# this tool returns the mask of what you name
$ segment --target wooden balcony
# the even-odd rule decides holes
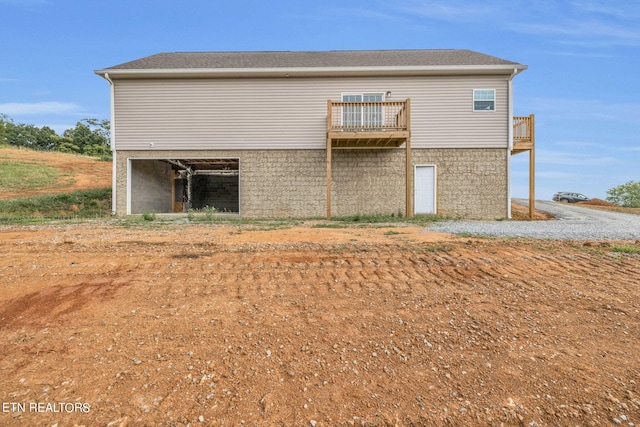
[[[347,148],[351,149],[364,148],[391,148],[398,147],[405,143],[410,136],[410,99],[403,101],[361,102],[338,102],[329,100],[327,104],[327,139],[331,141],[332,148]]]
[[[332,150],[337,149],[373,149],[396,148],[404,144],[405,150],[406,169],[405,173],[406,213],[408,217],[412,217],[411,186],[412,173],[410,131],[410,98],[403,101],[363,102],[338,102],[327,100],[327,135],[326,162],[327,168],[326,199],[327,219],[331,218],[332,172]]]
[[[535,116],[532,114],[528,116],[513,116],[513,143],[511,153],[512,155],[525,152],[529,152],[529,215],[530,219],[534,219],[535,209]]]
[[[531,150],[534,148],[535,136],[535,118],[533,114],[529,116],[513,116],[513,143],[512,154],[516,154]]]

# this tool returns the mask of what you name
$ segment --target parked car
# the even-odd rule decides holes
[[[553,201],[565,203],[572,203],[590,200],[586,196],[580,193],[564,192],[557,192],[553,197]]]

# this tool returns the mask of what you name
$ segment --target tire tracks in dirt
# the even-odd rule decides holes
[[[231,242],[194,232],[119,230],[109,240],[82,230],[63,237],[12,236],[0,261],[5,286],[0,295],[0,311],[12,318],[4,326],[0,387],[2,400],[83,399],[95,405],[89,418],[73,418],[73,422],[105,424],[127,418],[131,424],[169,425],[195,423],[201,415],[205,422],[304,425],[313,419],[324,425],[370,424],[429,425],[562,424],[585,421],[610,422],[612,412],[630,417],[640,408],[636,388],[630,381],[640,374],[638,361],[628,355],[638,353],[640,322],[640,262],[637,256],[610,253],[607,247],[548,241],[457,240],[440,242],[389,241],[386,237],[358,242]],[[25,421],[38,424],[71,421],[70,417],[52,414],[25,415]],[[49,303],[56,299],[69,299],[54,309]]]

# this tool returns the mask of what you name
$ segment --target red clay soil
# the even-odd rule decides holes
[[[596,198],[583,202],[575,203],[579,206],[595,209],[616,212],[640,215],[640,208],[624,207]]]
[[[614,207],[618,206],[614,204],[601,199],[595,198],[586,201],[580,202],[578,202],[579,205],[583,205],[602,206]]]
[[[532,220],[529,215],[529,210],[528,206],[521,205],[517,203],[511,202],[511,213],[512,219],[517,220]],[[554,220],[555,216],[549,213],[542,211],[534,210],[534,216],[533,220]]]
[[[111,174],[112,162],[99,161],[94,158],[79,155],[8,148],[0,148],[0,161],[18,161],[24,163],[51,167],[57,170],[59,174],[59,179],[47,186],[34,189],[16,191],[14,192],[4,191],[0,193],[0,199],[10,199],[20,197],[28,197],[38,195],[70,192],[80,190],[111,187],[112,181]]]
[[[417,227],[328,229],[303,226],[265,230],[236,226],[170,225],[126,228],[100,222],[75,225],[2,227],[0,238],[0,426],[139,426],[231,425],[368,426],[567,426],[640,425],[640,242],[580,242],[462,238],[427,232]]]

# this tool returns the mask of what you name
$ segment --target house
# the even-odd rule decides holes
[[[469,50],[390,50],[376,51],[162,53],[96,71],[110,83],[114,182],[113,209],[117,216],[147,212],[168,213],[214,207],[217,211],[236,213],[243,217],[325,217],[355,214],[440,214],[471,218],[504,218],[510,215],[509,172],[511,155],[523,151],[533,152],[533,117],[513,117],[513,78],[527,66]]]

